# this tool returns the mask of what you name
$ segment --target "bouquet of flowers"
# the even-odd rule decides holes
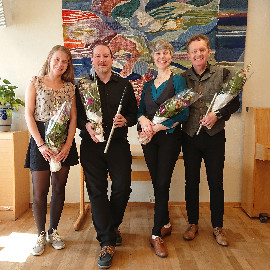
[[[193,103],[199,99],[202,95],[199,94],[192,91],[192,89],[186,89],[181,92],[168,99],[162,104],[159,107],[154,116],[152,120],[153,124],[158,124],[163,122],[167,120],[181,112],[188,107]],[[139,139],[140,143],[145,144],[148,142],[147,136],[140,136]]]
[[[247,80],[247,73],[250,71],[251,63],[249,63],[246,68],[243,68],[237,71],[231,79],[227,82],[223,84],[221,91],[215,94],[208,109],[206,113],[206,115],[212,111],[214,112],[222,108],[227,104],[240,93],[243,87]],[[202,125],[201,124],[196,134],[197,135],[199,134],[202,127]]]
[[[81,98],[83,104],[86,112],[86,115],[89,121],[94,124],[94,130],[100,134],[95,136],[100,142],[104,142],[104,137],[103,133],[104,133],[102,125],[102,117],[101,104],[100,97],[98,89],[97,80],[95,79],[93,80],[85,78],[82,78],[79,83],[79,91]]]
[[[160,106],[156,112],[155,113],[153,120],[152,119],[153,124],[158,124],[165,121],[179,113],[189,106],[194,102],[202,96],[197,93],[190,91],[193,89],[186,89],[172,97],[167,100],[162,104]]]
[[[212,111],[216,111],[222,108],[227,104],[240,93],[243,87],[247,80],[247,74],[250,70],[251,64],[252,63],[248,64],[246,68],[243,68],[236,72],[235,74],[228,82],[224,83],[222,89],[218,94],[215,99],[212,107]]]
[[[67,101],[65,101],[57,110],[52,117],[48,123],[45,134],[45,140],[46,144],[53,152],[58,153],[60,152],[62,146],[65,142],[67,135],[67,125],[69,118],[71,106],[71,102]],[[56,172],[60,170],[62,166],[61,167],[61,162],[56,162],[52,159],[51,158],[50,164],[50,168],[51,172]]]

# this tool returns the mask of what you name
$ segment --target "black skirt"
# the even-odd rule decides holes
[[[31,171],[37,171],[50,170],[50,166],[48,161],[46,161],[40,152],[35,141],[32,136],[31,136],[25,160],[24,168],[30,168]],[[74,138],[72,144],[72,145],[68,156],[64,162],[61,162],[62,166],[69,167],[69,166],[73,166],[79,164],[79,159],[77,150]],[[37,126],[43,140],[45,141],[45,122],[36,121]]]

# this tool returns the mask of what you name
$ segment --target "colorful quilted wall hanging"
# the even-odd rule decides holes
[[[149,49],[149,43],[160,38],[165,38],[171,42],[175,50],[172,66],[173,72],[179,74],[184,70],[190,67],[185,46],[189,37],[196,33],[206,34],[210,38],[211,44],[211,54],[210,61],[219,65],[232,66],[239,60],[243,62],[243,55],[245,47],[245,41],[247,17],[247,8],[248,0],[146,0],[142,1],[136,0],[94,0],[90,1],[74,0],[62,0],[63,31],[64,43],[71,51],[73,58],[75,70],[75,75],[77,79],[88,75],[91,69],[91,57],[92,49],[96,44],[101,42],[109,45],[114,55],[113,71],[130,80],[133,85],[138,104],[144,83],[155,76],[156,70]]]

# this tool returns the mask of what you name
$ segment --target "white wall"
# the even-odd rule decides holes
[[[248,16],[248,23],[246,43],[246,63],[252,61],[253,67],[254,72],[246,86],[244,93],[244,107],[270,107],[270,85],[269,83],[270,73],[269,69],[270,65],[270,55],[269,51],[270,33],[270,0],[249,0],[249,4],[248,7],[249,11]]]
[[[0,77],[9,79],[15,85],[19,86],[17,93],[20,98],[24,98],[25,89],[31,77],[37,74],[46,58],[49,51],[55,44],[63,44],[61,10],[62,1],[48,0],[3,0],[7,24],[7,28],[0,28]],[[248,26],[246,44],[246,62],[252,61],[254,73],[245,86],[243,98],[243,111],[246,106],[270,107],[269,85],[268,80],[269,76],[270,56],[268,47],[270,43],[270,0],[249,0],[248,13]],[[227,139],[226,150],[226,158],[224,174],[225,202],[241,202],[243,140],[244,133],[244,113],[233,115],[226,126],[226,135]],[[178,160],[173,176],[170,197],[170,201],[184,201],[184,179],[183,160]],[[66,202],[71,203],[79,201],[79,165],[71,168],[66,191]],[[130,201],[148,201],[153,194],[151,182],[132,182],[133,190]],[[26,124],[24,118],[24,110],[14,113],[12,130],[26,129]],[[200,201],[209,201],[209,191],[205,176],[204,166],[201,174]],[[138,144],[137,139],[136,128],[131,128],[129,132],[130,142]],[[147,170],[146,166],[135,161],[133,169]]]

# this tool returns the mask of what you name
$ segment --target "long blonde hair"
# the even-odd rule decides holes
[[[64,52],[67,54],[68,58],[68,66],[66,70],[62,75],[61,77],[63,81],[70,82],[74,83],[74,71],[73,67],[72,56],[69,50],[69,49],[64,46],[60,45],[57,45],[53,47],[49,53],[47,58],[40,72],[41,76],[44,76],[48,74],[50,70],[50,61],[54,53],[59,50]]]

